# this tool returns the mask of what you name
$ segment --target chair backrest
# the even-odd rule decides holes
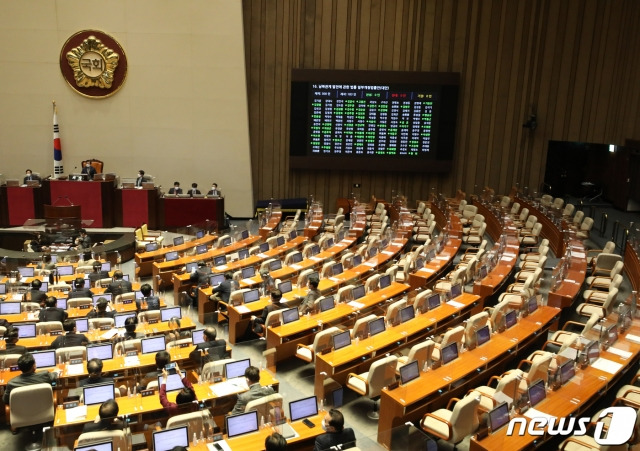
[[[575,226],[580,225],[584,218],[584,212],[580,210],[578,210],[575,214],[573,218],[573,223]]]
[[[180,345],[187,344],[191,344],[193,339],[189,338],[182,338],[180,339],[169,341],[166,345],[167,352],[170,348],[175,347],[179,347]]]
[[[518,213],[520,209],[520,205],[518,202],[514,202],[511,208],[510,213],[510,214],[514,215],[518,214]]]
[[[276,323],[282,323],[282,310],[275,310],[270,312],[269,312],[266,318],[265,323],[265,329],[275,324]]]
[[[121,303],[125,300],[135,300],[135,292],[131,292],[129,293],[124,293],[116,296],[114,302],[115,303]]]
[[[340,261],[345,269],[351,267],[351,265],[352,259],[354,255],[353,252],[345,252],[340,259]]]
[[[364,286],[365,284],[365,291],[368,293],[374,291],[378,288],[379,284],[379,280],[381,276],[380,274],[375,274],[366,279]]]
[[[464,340],[466,348],[471,349],[475,348],[477,344],[476,337],[476,332],[480,329],[486,325],[490,326],[490,322],[489,313],[484,311],[470,317],[467,321],[464,333]]]
[[[328,261],[323,264],[320,275],[321,278],[328,278],[333,276],[332,268],[336,263],[333,261]]]
[[[4,368],[8,368],[11,366],[16,366],[18,360],[21,356],[21,354],[7,354],[3,355],[0,355],[0,362],[3,362],[3,366]]]
[[[310,274],[314,272],[314,268],[310,268],[308,269],[302,270],[298,276],[297,283],[298,287],[304,287],[307,285],[308,277]]]
[[[352,299],[351,292],[355,286],[353,285],[346,285],[346,286],[339,288],[334,300],[336,304],[338,303],[347,302],[351,300]]]
[[[560,209],[563,207],[564,203],[564,199],[558,197],[553,200],[552,207],[556,209]]]
[[[141,339],[129,339],[131,340],[121,341],[117,342],[114,347],[114,354],[126,355],[127,352],[132,351],[136,351],[138,354],[141,353]]]
[[[392,303],[387,309],[385,316],[385,321],[387,324],[396,325],[400,322],[399,313],[400,309],[404,308],[407,304],[406,299],[402,299]]]
[[[452,434],[448,441],[453,443],[457,443],[467,436],[475,432],[479,426],[479,422],[477,413],[477,409],[480,402],[480,396],[477,392],[473,391],[471,393],[460,400],[456,403],[451,414],[450,423],[452,426]]]
[[[281,419],[283,416],[283,399],[282,395],[278,393],[274,393],[251,401],[245,406],[245,412],[256,410],[258,413],[258,418],[265,418],[265,421],[275,418],[275,413],[276,409],[279,409]]]
[[[81,434],[78,439],[78,446],[85,446],[104,441],[112,440],[113,445],[113,450],[131,450],[131,444],[129,441],[128,436],[123,430],[113,430],[111,431],[106,431],[90,432]]]
[[[21,304],[21,308],[22,312],[35,312],[40,310],[41,306],[36,302],[22,302]]]
[[[463,325],[459,325],[445,332],[443,336],[442,340],[440,344],[440,349],[442,349],[451,343],[456,342],[458,350],[459,351],[461,347],[465,329]]]
[[[435,346],[435,342],[430,339],[426,340],[415,345],[409,350],[408,357],[407,361],[410,362],[415,360],[418,361],[419,369],[422,370],[424,366],[425,361],[430,362],[433,350]]]
[[[340,332],[340,329],[336,327],[330,327],[321,331],[315,334],[313,345],[314,361],[315,359],[315,355],[323,350],[331,347],[331,337],[336,333]]]
[[[394,264],[385,271],[385,275],[386,274],[391,276],[391,281],[394,282],[396,278],[396,274],[399,268],[398,265],[396,265]]]
[[[78,297],[80,298],[75,298],[67,300],[67,308],[79,308],[80,306],[89,305],[93,305],[93,302],[91,298],[85,297]]]
[[[224,243],[227,238],[231,239],[230,235],[226,234],[219,237],[216,243],[216,248],[220,248],[224,247]]]
[[[14,430],[21,427],[37,425],[45,423],[52,422],[54,418],[54,406],[53,393],[51,385],[47,383],[43,383],[14,388],[10,393],[9,399],[10,409],[10,420],[11,428]]]
[[[45,321],[36,323],[36,334],[46,334],[55,331],[63,331],[63,324],[59,321]]]
[[[224,365],[233,362],[237,359],[229,358],[206,363],[203,368],[201,376],[202,380],[210,380],[213,375],[217,373],[222,375],[224,371]]]
[[[494,306],[491,312],[491,322],[493,330],[497,330],[500,328],[504,318],[506,314],[510,308],[508,299]]]
[[[529,215],[526,222],[524,226],[525,229],[532,229],[534,225],[538,222],[537,217],[534,215]]]
[[[522,209],[520,212],[519,218],[518,218],[520,222],[525,222],[529,215],[529,209],[525,207],[526,208],[522,208]]]
[[[468,283],[472,280],[475,275],[478,259],[474,256],[467,264],[464,276],[466,281],[466,283]]]
[[[606,298],[602,306],[606,312],[606,316],[607,316],[612,313],[612,312],[614,305],[619,289],[615,287],[610,287]]]
[[[159,310],[151,310],[147,311],[143,311],[138,314],[138,322],[140,323],[144,322],[148,322],[152,320],[160,320],[161,318],[161,314]]]
[[[270,267],[270,263],[276,260],[275,258],[271,258],[264,260],[260,265],[259,271],[262,275],[263,270],[268,272]],[[273,237],[276,238],[278,237]]]
[[[527,379],[527,386],[539,379],[543,379],[546,385],[548,378],[548,369],[554,355],[551,353],[546,351],[542,351],[537,353],[533,356],[531,365],[527,374],[526,381]]]
[[[108,326],[113,327],[115,326],[115,322],[113,318],[90,318],[88,321],[89,327],[97,329],[103,326]]]
[[[460,201],[458,209],[459,212],[463,212],[468,203],[467,200],[464,199]]]
[[[541,204],[546,207],[550,206],[553,200],[553,198],[551,195],[545,194],[541,196]]]
[[[388,386],[396,381],[397,356],[392,355],[379,360],[372,364],[369,370],[367,379],[368,387],[368,394],[369,398],[377,398],[380,394],[383,387]]]
[[[55,349],[56,361],[59,361],[61,357],[64,362],[74,359],[81,359],[86,360],[87,352],[87,348],[84,346],[72,346],[68,347],[64,347]]]
[[[292,264],[292,261],[295,255],[300,254],[302,254],[298,251],[293,251],[295,252],[291,252],[285,256],[284,263],[285,266]]]
[[[49,287],[49,291],[53,291],[68,292],[71,290],[71,286],[65,283],[60,283],[58,284],[53,284]]]
[[[230,293],[230,295],[229,302],[234,305],[238,304],[242,304],[243,300],[243,293],[251,290],[247,288],[236,290],[235,290]]]
[[[353,340],[357,337],[361,338],[365,338],[368,332],[367,325],[368,322],[377,318],[376,314],[370,314],[356,320],[352,329],[351,330],[351,336]]]
[[[573,215],[575,210],[575,206],[573,204],[569,203],[567,203],[562,213],[563,216],[568,217],[572,216]]]
[[[414,310],[416,312],[421,312],[427,310],[427,305],[426,307],[428,297],[433,293],[431,289],[429,289],[422,291],[416,295],[413,302]]]
[[[510,204],[511,200],[509,196],[503,196],[500,202],[500,207],[503,208],[507,208]]]
[[[590,231],[593,226],[594,220],[590,217],[585,217],[580,227],[580,231],[584,232],[589,231]]]
[[[188,437],[192,437],[194,433],[199,437],[201,432],[206,425],[213,427],[214,423],[209,410],[205,409],[204,410],[176,415],[171,417],[167,420],[166,429],[184,426],[188,426]]]
[[[613,269],[617,262],[623,261],[620,255],[612,253],[606,253],[602,252],[597,256],[595,264],[596,268],[594,271],[594,275],[600,274],[604,274],[609,275],[608,273]]]
[[[517,391],[520,379],[519,376],[520,376],[518,372],[511,372],[503,375],[500,379],[495,389],[494,396],[495,400],[495,393],[502,393],[506,394],[509,398],[513,398],[514,394],[518,392]]]

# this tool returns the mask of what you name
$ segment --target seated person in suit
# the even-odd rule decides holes
[[[280,433],[274,432],[265,439],[265,451],[285,451],[287,444],[286,440]]]
[[[309,313],[313,313],[315,308],[315,302],[321,295],[318,289],[319,279],[315,277],[308,279],[307,285],[309,289],[307,293],[299,307],[298,306],[300,315],[303,315]]]
[[[198,269],[190,274],[190,281],[194,283],[189,293],[189,297],[191,298],[192,305],[197,311],[198,305],[198,288],[208,285],[209,281],[210,271],[205,262],[200,260],[198,263]]]
[[[86,346],[90,342],[87,337],[83,334],[76,333],[76,323],[74,319],[66,319],[63,324],[63,328],[65,332],[63,335],[56,337],[56,338],[51,345],[51,349],[55,349],[59,348],[75,346]]]
[[[42,261],[37,264],[36,267],[38,269],[44,270],[48,272],[53,270],[56,269],[56,264],[52,262],[52,258],[50,254],[47,254],[43,255]],[[41,240],[44,241],[44,238]]]
[[[47,298],[47,294],[39,290],[42,286],[42,282],[38,279],[34,279],[31,283],[30,290],[25,293],[24,298],[25,301],[36,302],[44,306],[44,302]]]
[[[113,398],[104,402],[100,405],[98,418],[94,421],[85,424],[82,433],[92,432],[107,431],[122,430],[124,426],[123,422],[117,418],[119,411],[119,407],[117,403]]]
[[[209,299],[215,303],[214,310],[226,311],[226,306],[229,302],[230,294],[234,290],[233,275],[231,272],[227,272],[224,274],[225,280],[216,287],[212,288],[212,295],[209,296]],[[225,304],[224,305],[217,302],[220,301]]]
[[[330,450],[333,447],[339,447],[339,449],[345,449],[356,446],[356,438],[353,429],[349,428],[344,428],[344,416],[338,409],[332,409],[325,415],[322,426],[326,433],[317,436],[315,442],[314,451]]]
[[[191,184],[191,189],[186,193],[190,195],[190,196],[197,195],[201,194],[200,190],[197,189],[198,184],[194,182],[194,183]]]
[[[257,367],[251,366],[245,370],[245,376],[249,389],[248,391],[238,394],[238,399],[231,413],[232,414],[244,413],[247,404],[252,401],[275,393],[274,389],[270,386],[264,387],[260,385],[260,371]]]
[[[34,238],[30,243],[31,250],[34,252],[47,252],[51,249],[49,247],[51,243],[49,238],[47,234],[41,233],[37,233]],[[43,256],[47,258],[47,255]],[[50,254],[49,259],[50,261]]]
[[[140,338],[144,338],[146,336],[143,334],[137,334],[136,329],[138,324],[137,317],[130,317],[126,319],[124,324],[125,332],[123,336],[124,341],[136,339]]]
[[[87,297],[91,298],[93,296],[93,292],[89,288],[85,288],[85,283],[84,278],[79,277],[74,280],[73,286],[74,290],[70,292],[68,298],[70,299],[83,297]]]
[[[94,284],[100,280],[110,277],[108,272],[102,270],[102,264],[98,261],[94,261],[92,265],[93,271],[88,274],[88,278],[91,283]]]
[[[98,384],[103,383],[109,383],[113,382],[113,378],[108,376],[103,375],[103,363],[101,359],[97,358],[93,358],[87,363],[87,367],[88,377],[79,381],[78,385],[81,387],[88,385]]]
[[[87,232],[86,229],[80,229],[79,232],[80,236],[75,239],[76,250],[83,250],[90,249],[92,245],[92,241]]]
[[[115,314],[116,312],[112,310],[107,299],[103,297],[100,297],[97,302],[95,307],[87,316],[87,318],[115,318]]]
[[[139,170],[138,175],[136,179],[135,186],[137,187],[141,187],[143,182],[150,182],[151,180],[150,176],[145,176],[145,171],[143,170]]]
[[[92,166],[89,160],[88,160],[83,163],[83,167],[81,171],[81,174],[85,174],[87,175],[89,180],[93,180],[94,175],[97,173],[96,169]]]
[[[4,337],[6,345],[4,349],[0,350],[0,355],[11,354],[24,354],[28,351],[26,347],[21,345],[17,344],[19,340],[19,330],[10,326],[5,330]]]
[[[261,285],[260,283],[261,294],[265,296],[270,293],[277,288],[275,281],[271,276],[268,269],[263,269],[260,273],[262,280]]]
[[[184,388],[180,390],[176,397],[176,402],[171,402],[167,399],[166,390],[166,385],[168,377],[168,372],[164,367],[162,370],[162,378],[159,393],[160,402],[170,416],[179,413],[178,405],[190,403],[197,399],[195,392],[191,383],[186,375],[182,380]],[[175,371],[179,374],[180,370],[178,364],[176,363]]]
[[[260,317],[251,316],[251,320],[253,321],[252,330],[256,333],[263,333],[265,324],[268,316],[271,312],[282,309],[282,305],[280,303],[282,296],[282,292],[278,289],[276,289],[271,292],[271,303],[265,307],[262,312]]]
[[[39,182],[41,181],[41,178],[38,176],[32,173],[31,169],[27,169],[25,172],[25,176],[23,180],[23,184],[27,185],[27,181],[30,181],[35,180]]]
[[[132,286],[131,282],[123,279],[124,276],[122,270],[116,270],[113,275],[113,282],[111,282],[105,290],[105,293],[111,293],[114,297],[125,293],[129,293],[133,292]]]
[[[143,301],[146,302],[147,307],[145,310],[160,310],[160,302],[159,297],[151,295],[152,288],[147,282],[140,287],[140,291],[143,296],[143,300],[137,299],[136,300],[137,311],[143,310],[142,305]]]
[[[140,382],[138,389],[138,393],[142,389],[146,388],[147,384],[152,381],[156,381],[159,375],[161,375],[166,365],[171,362],[171,355],[166,350],[157,352],[155,356],[156,370],[146,373]]]
[[[5,405],[9,405],[11,392],[14,388],[43,383],[51,383],[58,379],[58,371],[50,372],[46,371],[36,372],[37,368],[35,359],[32,354],[27,352],[18,359],[18,366],[21,372],[22,373],[8,382],[2,399]]]
[[[215,181],[212,185],[211,189],[208,191],[207,196],[215,197],[219,197],[221,196],[221,192],[218,188],[217,182],[216,184]]]
[[[216,328],[209,326],[204,330],[203,334],[205,341],[196,345],[196,347],[189,355],[190,359],[198,363],[198,365],[225,358],[226,354],[226,343],[224,339],[216,339],[217,333]]]
[[[57,299],[52,296],[45,299],[45,308],[41,309],[39,315],[39,321],[43,322],[46,321],[56,321],[63,322],[68,318],[68,313],[63,309],[57,307]]]
[[[173,187],[169,189],[169,190],[168,194],[173,195],[178,195],[183,193],[182,187],[181,189],[180,187],[180,183],[177,181],[175,181]]]

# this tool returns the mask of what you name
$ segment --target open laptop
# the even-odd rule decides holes
[[[332,336],[333,347],[334,351],[341,349],[350,345],[351,343],[350,331],[348,330],[343,332],[337,333]]]
[[[573,360],[568,360],[559,368],[560,384],[563,385],[569,381],[575,374],[575,366]]]
[[[109,360],[113,358],[113,351],[112,346],[109,342],[105,344],[92,344],[87,346],[87,361],[88,361],[94,358],[98,358],[102,360]]]
[[[355,267],[356,267],[362,264],[362,256],[360,255],[355,255],[352,260],[352,266]]]
[[[263,253],[268,251],[269,249],[269,243],[263,243],[259,245],[259,253]]]
[[[73,451],[113,451],[113,441],[100,441],[102,442],[97,442],[82,446],[75,447]]]
[[[84,387],[83,392],[83,401],[85,405],[89,405],[100,404],[115,397],[114,392],[114,383],[108,383],[104,384],[89,385]]]
[[[220,256],[218,256],[214,257],[213,265],[216,266],[222,266],[226,265],[227,262],[225,254]]]
[[[540,402],[546,398],[546,392],[544,380],[540,379],[536,381],[528,387],[528,396],[530,407],[534,407]]]
[[[509,415],[509,406],[507,402],[503,402],[493,409],[488,413],[488,423],[491,433],[492,433],[509,423],[510,418]]]
[[[419,378],[420,373],[419,372],[419,365],[417,360],[408,363],[400,367],[399,372],[400,370],[400,380],[402,385],[405,385],[415,379]]]
[[[324,298],[319,301],[319,304],[320,312],[324,312],[334,308],[335,306],[334,298],[332,295]]]
[[[141,339],[141,350],[142,354],[156,353],[160,351],[164,351],[166,347],[164,334],[163,336],[150,337]]]
[[[458,283],[451,286],[450,295],[450,299],[454,299],[461,295],[462,293],[462,284]]]
[[[160,309],[161,321],[164,322],[169,321],[170,319],[175,317],[179,319],[181,318],[181,309],[178,305],[178,307],[170,307],[162,308]]]
[[[47,350],[45,351],[37,351],[31,353],[34,358],[36,362],[36,365],[38,369],[55,367],[56,363],[56,359],[55,350]]]
[[[282,262],[279,260],[275,260],[269,263],[269,271],[273,271],[280,270],[282,267]]]
[[[458,343],[454,342],[449,344],[443,348],[441,350],[442,365],[445,365],[456,359],[458,356],[458,349],[457,344]]]
[[[145,246],[145,251],[148,252],[152,252],[158,250],[158,243],[154,242],[150,243],[147,243]]]
[[[196,246],[196,254],[201,254],[206,253],[208,249],[206,244],[201,244]]]
[[[249,258],[249,253],[248,249],[240,249],[238,252],[238,259],[241,260]]]
[[[228,438],[232,438],[238,436],[255,432],[257,432],[259,428],[258,419],[258,412],[254,410],[249,412],[233,415],[229,415],[225,417],[226,429]]]
[[[341,274],[343,271],[343,267],[342,263],[337,263],[332,266],[332,275],[335,276]]]
[[[388,287],[391,283],[391,276],[387,274],[380,277],[378,283],[379,289],[383,289]]]
[[[287,324],[298,320],[299,318],[299,312],[297,307],[292,307],[294,308],[287,309],[282,311],[282,320],[283,324]]]
[[[169,451],[175,448],[176,446],[189,447],[188,426],[182,426],[153,432],[152,438],[154,451]]]
[[[84,333],[88,332],[88,319],[86,318],[77,318],[75,319],[76,325],[76,332],[79,333]],[[64,299],[65,301],[65,305],[66,303],[66,299]]]

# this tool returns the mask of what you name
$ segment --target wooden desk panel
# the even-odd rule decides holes
[[[515,236],[507,236],[507,244],[503,253],[496,267],[483,279],[474,283],[473,289],[473,293],[486,298],[495,294],[505,282],[513,270],[517,262],[519,251],[519,242]]]
[[[44,180],[43,186],[49,185],[50,195],[50,204],[55,205],[59,198],[66,198],[75,205],[81,205],[82,220],[89,220],[93,221],[91,227],[97,228],[113,226],[113,202],[115,194],[115,181],[74,181],[52,180]]]
[[[520,198],[516,198],[516,202],[520,203],[521,208],[529,208],[529,214],[536,216],[538,222],[542,224],[540,236],[549,240],[550,247],[555,256],[559,256],[564,254],[564,238],[563,233],[549,217],[529,202]]]
[[[178,246],[172,246],[162,247],[155,251],[138,253],[135,253],[135,260],[137,267],[137,275],[141,277],[151,275],[153,270],[153,263],[156,262],[160,263],[164,261],[167,252],[176,251],[183,253],[195,248],[197,246],[203,244],[210,246],[218,239],[218,235],[212,234],[210,235],[206,235],[201,238],[186,242]]]
[[[164,197],[159,200],[160,210],[165,212],[158,217],[158,227],[163,228],[175,228],[187,226],[214,220],[217,224],[216,230],[220,230],[224,223],[224,198],[180,198]]]
[[[462,241],[458,238],[449,238],[442,252],[438,253],[435,258],[418,271],[409,274],[409,283],[412,289],[422,288],[426,286],[431,282],[437,279],[452,263],[461,245]]]
[[[572,254],[570,265],[565,277],[562,281],[559,287],[549,292],[548,297],[548,305],[561,308],[566,308],[571,307],[579,294],[585,279],[587,266],[586,251],[583,243],[578,240],[572,240],[569,244]]]
[[[259,234],[262,239],[265,240],[277,229],[282,219],[282,211],[277,211],[272,213],[268,220],[266,224],[262,226],[259,230]]]
[[[638,255],[632,247],[631,242],[627,242],[624,252],[624,270],[626,274],[630,281],[634,291],[640,291],[640,259]]]

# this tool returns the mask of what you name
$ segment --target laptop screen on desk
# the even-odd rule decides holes
[[[560,368],[560,380],[562,386],[571,379],[575,374],[575,368],[573,360],[569,360],[563,364]]]
[[[227,363],[226,363],[224,367],[225,376],[227,379],[231,379],[244,376],[246,370],[250,365],[250,359],[245,359]]]
[[[0,314],[2,315],[17,314],[21,313],[21,302],[1,302],[0,305]]]
[[[196,246],[196,254],[202,254],[207,252],[207,245],[205,244],[201,244]]]
[[[103,262],[101,265],[101,270],[106,272],[110,272],[111,270],[111,263],[109,262]]]
[[[516,324],[517,320],[517,316],[515,310],[510,310],[505,316],[505,320],[506,328],[509,328]]]
[[[250,278],[255,276],[255,268],[251,267],[246,267],[241,269],[241,277],[244,279]]]
[[[246,249],[242,249],[238,251],[238,257],[240,261],[249,257],[249,251]]]
[[[227,264],[226,256],[222,255],[223,256],[218,256],[214,258],[213,266],[222,266]]]
[[[191,273],[195,271],[196,270],[198,266],[198,262],[191,262],[186,264],[186,271],[187,273]]]
[[[182,426],[174,428],[168,429],[153,432],[153,441],[154,451],[169,451],[176,447],[176,446],[189,447],[188,426]]]
[[[259,290],[257,289],[253,289],[242,293],[243,297],[243,301],[245,305],[246,304],[257,301],[260,299]]]
[[[333,296],[329,296],[324,298],[319,301],[320,311],[323,312],[334,308],[335,307],[334,298]]]
[[[108,344],[103,344],[87,345],[87,361],[88,361],[94,358],[98,358],[102,360],[108,360],[113,358],[113,352],[111,344],[107,343]]]
[[[258,412],[256,410],[235,415],[230,415],[225,417],[227,434],[229,438],[235,437],[241,435],[258,431]]]
[[[477,346],[480,346],[485,343],[489,341],[490,337],[490,332],[489,327],[490,326],[486,325],[476,331],[476,338]]]
[[[428,299],[428,306],[429,310],[432,310],[440,306],[440,294],[438,293],[433,293],[435,294],[430,295]]]
[[[451,286],[451,299],[455,299],[456,298],[462,294],[462,285],[459,283],[458,283]]]
[[[413,305],[409,305],[401,309],[399,313],[400,315],[400,319],[401,323],[405,323],[405,322],[409,321],[415,317],[415,313]]]
[[[74,451],[113,451],[113,445],[112,441],[103,442],[95,443],[88,445],[76,447],[75,446]]]
[[[291,280],[287,280],[278,284],[278,288],[281,292],[283,294],[287,293],[292,291],[292,284]]]
[[[179,319],[181,318],[181,309],[178,305],[178,307],[170,307],[162,308],[160,309],[161,319],[162,322],[169,321],[170,319],[175,317]]]
[[[37,368],[47,368],[56,366],[56,361],[55,350],[46,350],[48,351],[43,351],[31,352],[36,362]]]
[[[184,244],[184,238],[183,236],[173,237],[173,245],[176,246]]]
[[[400,368],[400,374],[401,384],[404,385],[413,380],[419,377],[419,366],[418,361],[415,360],[401,367]]]
[[[337,263],[332,266],[332,274],[335,276],[341,274],[343,271],[343,267],[342,263]]]
[[[528,313],[530,314],[536,311],[538,307],[537,302],[537,297],[534,295],[528,299]]]
[[[369,336],[374,336],[380,333],[385,331],[385,324],[384,319],[385,318],[381,317],[375,319],[368,322],[368,326]]]
[[[352,289],[352,297],[354,301],[364,297],[365,293],[365,289],[364,285],[358,285]]]
[[[244,239],[242,240],[249,238],[249,231],[245,229],[246,230],[242,230],[241,235],[241,239]]]
[[[141,348],[142,354],[157,353],[155,352],[164,351],[166,347],[165,338],[164,336],[158,336],[156,337],[145,338],[141,339]]]
[[[210,276],[209,283],[211,287],[216,287],[220,285],[225,279],[224,274],[214,274]]]
[[[222,240],[222,246],[230,246],[231,244],[231,238],[229,237],[227,237]]]
[[[343,332],[335,334],[332,338],[334,351],[336,351],[340,349],[350,345],[351,341],[350,333],[348,330]]]
[[[197,345],[204,342],[205,341],[204,334],[204,329],[197,329],[199,330],[194,330],[192,333],[192,343],[193,345]]]
[[[454,360],[458,357],[458,350],[457,343],[453,342],[444,347],[441,351],[442,359],[442,364],[444,365]]]
[[[116,314],[114,317],[115,325],[116,328],[121,328],[125,326],[125,323],[126,319],[131,317],[133,318],[137,317],[135,312],[129,312],[127,313]]]
[[[375,247],[371,247],[369,250],[369,258],[375,257],[377,255],[378,251],[379,250]]]
[[[269,249],[269,243],[263,243],[259,245],[259,252],[262,253],[267,252]]]
[[[101,384],[85,386],[83,390],[83,399],[85,405],[101,404],[106,401],[114,398],[114,383],[109,383],[105,384]]]
[[[285,244],[285,238],[282,236],[278,236],[276,239],[276,244],[277,246],[281,246]]]
[[[546,396],[546,392],[544,380],[539,379],[531,385],[528,389],[528,395],[531,408],[536,406],[540,401],[544,400]]]
[[[343,387],[339,387],[331,392],[331,398],[330,396],[331,402],[330,400],[331,404],[334,408],[338,408],[342,407],[343,403],[344,390]]]
[[[74,267],[70,265],[62,265],[56,267],[59,276],[66,276],[73,275],[74,273]]]
[[[352,260],[352,266],[355,267],[356,267],[362,264],[362,256],[360,255],[355,255]]]
[[[282,311],[282,320],[283,324],[287,324],[298,320],[299,318],[299,314],[298,309],[299,308],[295,307]]]
[[[5,283],[1,283],[0,286],[0,294],[6,294],[6,285]]]
[[[315,246],[312,246],[309,252],[310,255],[313,256],[318,255],[316,254],[320,253],[320,247],[317,245],[313,245]]]
[[[76,326],[76,332],[79,333],[83,333],[88,332],[88,319],[84,318],[77,318],[76,320],[75,318]]]
[[[292,265],[300,262],[302,261],[302,253],[298,252],[295,252],[292,256],[290,261]]]
[[[272,271],[280,270],[282,267],[282,262],[279,260],[275,260],[269,263],[269,270]]]
[[[167,252],[165,255],[165,261],[168,261],[166,262],[177,260],[179,257],[179,255],[177,251],[170,251],[172,252]]]
[[[41,286],[39,290],[39,291],[44,292],[48,292],[48,282],[42,282]]]
[[[14,326],[13,327],[18,329],[19,338],[31,338],[36,336],[36,327],[35,323],[25,323],[21,324],[14,324]]]
[[[196,233],[196,239],[199,239],[204,237],[205,233],[205,231],[203,230],[198,230]]]
[[[158,243],[154,242],[152,243],[147,243],[145,246],[145,251],[148,252],[152,252],[158,250]]]
[[[315,396],[305,398],[290,402],[289,404],[290,420],[293,422],[305,418],[311,417],[317,415],[318,412],[317,407],[317,401]]]
[[[297,231],[295,230],[293,230],[289,232],[289,240],[292,240],[296,238],[297,236]]]
[[[387,274],[382,276],[379,279],[379,289],[383,289],[389,286],[390,286],[391,280],[391,276]]]
[[[491,432],[495,432],[495,431],[508,423],[510,419],[509,416],[509,408],[508,403],[504,402],[489,412],[488,419],[489,425]]]
[[[34,277],[34,272],[35,268],[33,267],[18,267],[19,274],[20,274],[23,278]]]

